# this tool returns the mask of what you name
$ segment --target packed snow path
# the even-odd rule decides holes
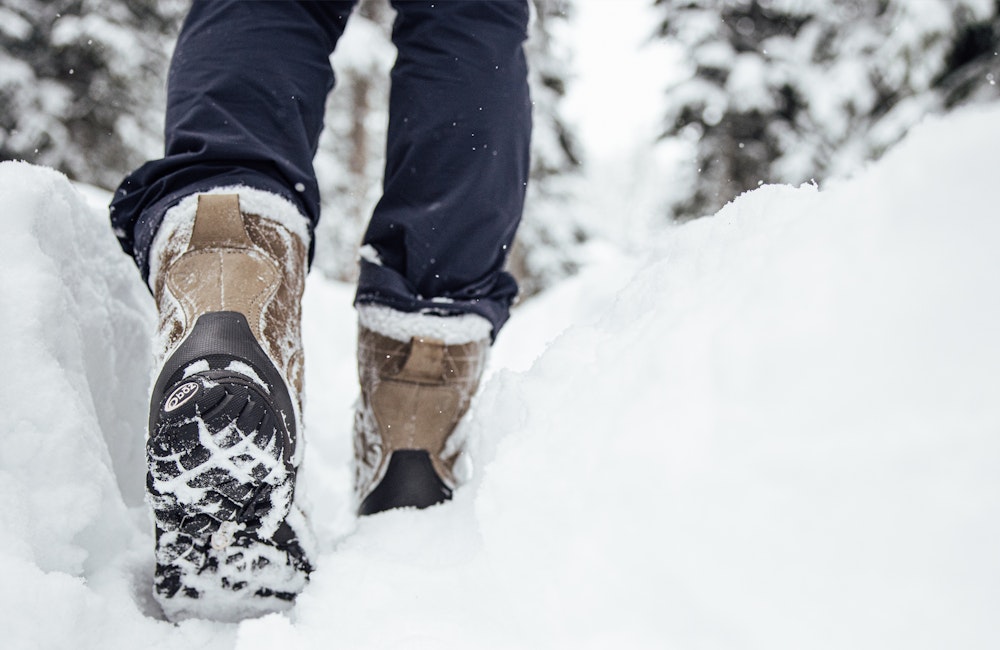
[[[997,217],[996,151],[1000,150],[1000,107],[965,112],[924,125],[878,164],[822,189],[763,186],[709,218],[665,230],[639,251],[607,252],[584,273],[520,308],[494,350],[491,373],[468,421],[470,479],[451,503],[425,511],[393,511],[358,521],[351,515],[349,427],[354,396],[354,327],[349,288],[311,277],[306,301],[308,451],[302,484],[323,550],[311,583],[292,612],[233,625],[191,621],[175,626],[163,621],[151,600],[152,526],[142,500],[142,437],[150,370],[151,300],[109,233],[97,200],[88,202],[60,175],[19,163],[0,163],[1,356],[6,374],[0,394],[0,643],[5,648],[563,648],[992,648],[1000,636],[1000,367],[1000,221]]]

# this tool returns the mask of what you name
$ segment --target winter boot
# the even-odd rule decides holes
[[[452,435],[469,406],[483,371],[489,346],[489,322],[477,316],[438,317],[399,313],[384,307],[370,305],[359,308],[358,363],[361,397],[357,406],[355,422],[356,490],[360,505],[359,514],[366,515],[397,507],[426,507],[450,499],[456,483],[453,467],[462,447]]]
[[[296,469],[301,455],[301,399],[303,366],[300,333],[300,304],[304,283],[307,253],[304,220],[292,206],[275,195],[241,187],[240,195],[215,193],[189,197],[168,212],[152,248],[150,281],[159,311],[158,347],[162,365],[152,393],[147,444],[147,489],[156,524],[155,596],[171,620],[193,617],[234,620],[288,608],[308,579],[310,546],[304,519],[294,503]]]

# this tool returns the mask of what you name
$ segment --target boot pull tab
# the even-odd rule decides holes
[[[240,209],[239,196],[235,194],[198,195],[198,205],[189,247],[191,249],[210,247],[253,248],[253,244],[246,231]]]
[[[444,357],[446,345],[439,340],[413,337],[411,341],[409,354],[397,378],[422,383],[441,383],[445,378],[445,370]]]

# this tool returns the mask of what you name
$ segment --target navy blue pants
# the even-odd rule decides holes
[[[381,304],[406,312],[476,313],[492,321],[494,336],[505,321],[518,287],[503,267],[521,215],[528,174],[531,113],[523,48],[528,18],[527,1],[404,1],[392,3],[398,14],[392,32],[399,55],[393,69],[384,189],[363,241],[378,252],[382,265],[362,260],[356,302]],[[322,127],[326,96],[335,83],[329,60],[355,2],[253,2],[216,0],[194,2],[180,34],[169,72],[164,158],[143,165],[123,181],[111,203],[111,220],[124,250],[133,256],[145,280],[149,277],[148,251],[165,211],[185,196],[219,186],[242,184],[279,194],[296,204],[314,227],[319,217],[319,190],[312,164]]]

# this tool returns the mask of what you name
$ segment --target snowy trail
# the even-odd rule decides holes
[[[491,374],[467,421],[471,477],[452,503],[429,510],[388,512],[359,521],[351,515],[349,426],[355,389],[351,289],[310,277],[305,306],[307,459],[302,481],[322,551],[313,580],[292,612],[233,625],[191,621],[175,626],[160,620],[151,601],[151,524],[141,500],[141,438],[149,373],[150,300],[97,212],[59,175],[18,163],[0,163],[0,258],[5,273],[0,288],[0,355],[9,374],[0,395],[0,637],[4,648],[563,648],[992,648],[1000,634],[1000,556],[1000,365],[995,153],[1000,147],[1000,105],[927,123],[878,163],[824,189],[766,186],[742,197],[713,217],[666,230],[628,255],[609,245],[584,273],[521,307],[494,349]]]

